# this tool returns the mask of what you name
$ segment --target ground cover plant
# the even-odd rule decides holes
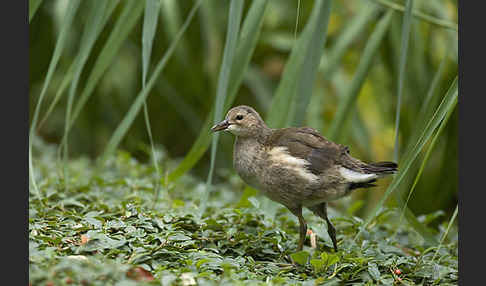
[[[41,201],[32,195],[29,201],[29,279],[31,285],[263,285],[268,283],[275,285],[455,285],[458,279],[457,250],[457,232],[447,230],[448,223],[441,223],[435,236],[439,239],[449,232],[441,247],[428,245],[407,223],[400,223],[395,210],[384,208],[366,228],[362,219],[353,215],[354,210],[349,209],[343,215],[331,209],[330,216],[338,230],[339,252],[335,253],[322,221],[309,216],[309,225],[317,239],[317,248],[311,248],[310,234],[303,252],[295,252],[299,223],[283,208],[278,209],[275,218],[271,218],[260,206],[255,197],[241,199],[242,181],[229,173],[227,183],[216,184],[205,212],[199,218],[199,198],[203,197],[205,182],[187,174],[167,189],[168,193],[154,205],[153,200],[155,191],[152,178],[158,175],[151,164],[142,164],[124,151],[111,158],[102,172],[94,172],[93,162],[86,158],[71,160],[68,166],[71,173],[71,188],[65,192],[57,192],[63,176],[52,171],[57,148],[40,144],[34,152],[42,153],[37,162],[45,180],[39,184],[44,193]],[[419,218],[425,226],[440,218],[440,213],[433,213]],[[361,235],[354,237],[361,228]]]
[[[304,0],[292,1],[270,0],[194,1],[160,0],[131,1],[29,0],[30,118],[29,143],[29,280],[32,285],[125,285],[140,284],[161,285],[221,284],[442,285],[457,284],[457,136],[458,81],[457,76],[457,0],[345,0]],[[339,252],[334,254],[323,221],[304,213],[311,229],[303,252],[295,252],[299,224],[289,212],[243,184],[232,169],[232,136],[210,134],[210,127],[221,120],[228,108],[242,103],[254,107],[271,128],[309,125],[331,140],[350,147],[352,155],[366,162],[392,160],[399,164],[398,174],[379,182],[375,189],[355,191],[350,197],[331,203],[330,216],[338,232]]]

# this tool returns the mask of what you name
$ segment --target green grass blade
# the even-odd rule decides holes
[[[178,29],[181,25],[181,19],[180,12],[177,6],[178,5],[176,0],[160,0],[160,4],[162,7],[161,11],[163,15],[162,20],[163,20],[164,28],[167,34],[169,39],[174,39],[177,34]]]
[[[214,111],[213,124],[217,124],[223,116],[223,110],[226,99],[227,93],[233,61],[236,52],[238,36],[243,9],[244,1],[242,0],[234,0],[230,2],[228,24],[222,62],[219,77],[216,96],[214,106]],[[214,166],[216,157],[217,145],[220,133],[215,133],[212,137],[210,167],[206,183],[206,190],[201,207],[201,215],[204,213],[211,188]]]
[[[310,52],[313,48],[312,42],[314,37],[320,38],[325,36],[325,31],[319,31],[316,27],[323,27],[327,30],[327,25],[328,15],[330,7],[330,1],[319,0],[315,2],[310,18],[307,23],[292,50],[284,69],[283,74],[276,92],[273,98],[271,106],[266,120],[269,126],[275,128],[284,127],[288,122],[292,122],[296,110],[292,110],[293,106],[292,102],[294,97],[301,85],[299,84],[304,80],[301,74],[307,68],[311,69],[307,74],[311,74],[314,69],[308,66],[304,66],[304,63],[309,63],[309,58],[315,59]],[[311,95],[298,95],[306,97]],[[321,33],[316,36],[315,33]]]
[[[458,29],[458,24],[452,21],[435,17],[417,10],[412,11],[414,17],[427,22],[444,28],[449,29],[457,33]],[[388,0],[374,0],[372,1],[389,8],[398,11],[406,13],[406,7]],[[433,2],[431,1],[425,1],[428,2]]]
[[[160,2],[157,0],[146,0],[143,28],[142,41],[142,88],[145,88],[146,84],[146,79],[149,66],[153,42],[157,26],[158,17],[160,9]],[[155,153],[155,150],[151,128],[150,120],[146,101],[144,103],[144,117],[147,131],[152,152],[152,158],[157,177],[155,180],[155,195],[154,204],[156,203],[159,196],[159,179],[161,175]]]
[[[411,26],[412,14],[413,0],[407,0],[405,13],[403,18],[402,33],[400,54],[399,71],[398,83],[397,98],[397,104],[395,126],[395,135],[394,156],[394,160],[398,162],[399,148],[399,128],[400,122],[401,106],[403,91],[403,87],[405,79],[405,69],[407,61],[408,47],[409,38]]]
[[[392,192],[396,190],[407,174],[411,166],[435,130],[450,110],[454,108],[457,103],[458,95],[457,76],[445,96],[433,115],[429,118],[427,125],[420,131],[416,144],[412,145],[399,162],[399,168],[398,173],[394,176],[393,180],[380,200],[374,208],[365,222],[365,226],[369,224],[376,215]],[[436,240],[429,235],[420,228],[415,229],[430,242],[434,242]],[[361,233],[361,229],[356,236],[356,237]]]
[[[69,123],[71,120],[71,111],[74,98],[82,71],[89,56],[92,48],[102,28],[103,18],[108,2],[104,1],[99,2],[95,0],[91,2],[91,8],[83,34],[81,39],[80,48],[76,61],[75,69],[69,92],[68,100],[66,109],[64,134],[65,142],[63,146],[64,176],[65,187],[69,188],[68,171],[67,173],[68,153]]]
[[[367,42],[354,76],[339,104],[335,115],[327,135],[330,140],[337,140],[344,125],[345,119],[350,117],[350,113],[353,105],[356,100],[370,70],[376,53],[390,25],[393,14],[393,10],[389,10],[379,22]]]
[[[303,63],[303,68],[299,74],[297,85],[296,95],[293,96],[293,99],[290,116],[288,123],[294,126],[298,126],[303,125],[307,112],[307,108],[309,104],[316,77],[321,56],[324,49],[327,34],[327,30],[331,9],[331,0],[323,1],[319,7],[313,8],[319,10],[316,23],[309,32],[311,35],[311,39],[307,45],[305,57]]]
[[[419,130],[422,130],[427,123],[427,116],[431,116],[434,111],[434,109],[438,103],[439,98],[440,100],[440,95],[437,91],[438,85],[445,71],[445,64],[447,60],[447,57],[444,57],[438,69],[433,78],[418,115],[416,122],[417,126],[415,127]],[[417,141],[417,137],[421,135],[418,133],[414,133],[408,140],[407,146],[407,150],[412,147],[410,145],[415,144],[413,143]]]
[[[448,121],[454,110],[452,107],[448,112],[445,118],[441,122],[438,130],[435,134],[432,140],[429,145],[426,153],[423,159],[419,170],[415,178],[406,200],[404,202],[402,195],[398,192],[394,193],[398,203],[401,206],[402,210],[399,221],[400,225],[404,215],[406,216],[407,220],[417,232],[421,233],[424,238],[431,244],[435,242],[435,239],[428,229],[422,224],[418,220],[411,210],[408,207],[408,203],[419,180],[432,151],[435,145],[437,139],[447,124]]]
[[[441,238],[438,246],[436,251],[433,256],[431,261],[434,261],[444,241],[447,236],[454,221],[458,213],[458,205],[456,205],[456,207],[450,220],[446,229],[446,230]]]
[[[444,74],[447,60],[445,56],[442,60],[436,73],[435,73],[431,83],[421,107],[416,121],[416,128],[421,131],[427,123],[427,116],[429,116],[433,113],[440,98],[440,95],[437,90],[440,80]],[[407,146],[406,150],[408,150],[414,142],[417,142],[417,137],[421,135],[418,133],[414,133],[407,141]]]
[[[426,115],[428,112],[429,108],[433,107],[434,99],[434,94],[439,94],[437,93],[436,93],[441,77],[444,75],[447,58],[448,57],[444,57],[441,62],[437,71],[433,78],[430,86],[422,106],[419,113],[419,122],[423,122],[424,121],[422,117]]]
[[[60,85],[53,100],[49,106],[42,119],[39,124],[39,129],[43,125],[49,116],[52,112],[64,93],[67,87],[71,82],[77,63],[78,62],[74,61],[69,68],[65,76],[64,76]],[[106,25],[106,23],[112,14],[119,2],[119,0],[110,0],[108,8],[107,6],[106,12],[103,19],[102,28]]]
[[[454,110],[455,109],[451,109],[448,113],[445,118],[441,123],[438,130],[435,134],[429,145],[426,153],[422,161],[418,172],[410,189],[409,193],[405,202],[402,207],[403,209],[402,214],[400,220],[401,220],[404,212],[407,207],[409,201],[417,184],[420,179],[424,169],[432,152],[431,151],[433,150],[437,140],[445,127]]]
[[[101,156],[101,161],[104,162],[109,156],[113,154],[126,133],[135,119],[150,91],[173,53],[179,40],[187,29],[190,23],[202,1],[203,0],[199,0],[192,8],[186,20],[180,30],[177,36],[171,44],[160,61],[158,63],[146,86],[140,92],[137,96],[134,102],[125,116],[112,135]]]
[[[177,0],[163,0],[159,2],[162,7],[161,11],[162,13],[163,27],[166,34],[168,40],[172,40],[176,36],[178,29],[181,25],[182,20],[180,13],[179,4]],[[187,45],[182,38],[176,53],[178,59],[184,66],[188,66],[189,62],[188,59]]]
[[[297,7],[296,18],[296,22],[294,30],[294,40],[298,39],[297,38],[297,34],[298,26],[299,22],[300,12],[301,1],[299,0],[298,0]]]
[[[74,0],[69,2],[69,4],[65,17],[61,26],[61,31],[55,47],[53,55],[51,59],[47,73],[33,116],[29,134],[29,175],[32,185],[39,197],[40,197],[40,192],[35,181],[35,177],[33,164],[32,159],[32,142],[37,123],[38,117],[40,112],[40,108],[50,82],[52,78],[53,73],[56,68],[67,38],[69,29],[79,6],[80,2],[79,0]]]
[[[265,9],[269,0],[256,0],[253,1],[243,24],[240,35],[229,82],[228,93],[225,104],[224,109],[228,109],[234,101],[237,95],[237,91],[240,86],[254,50],[259,36],[263,20]],[[214,117],[214,108],[210,113],[205,121],[200,133],[198,137],[188,153],[180,164],[169,174],[168,178],[169,182],[173,182],[192,168],[196,164],[206,151],[211,140],[211,134],[209,130]]]
[[[233,64],[233,68],[230,76],[227,99],[225,105],[225,109],[229,108],[236,97],[239,88],[243,80],[245,74],[247,70],[258,40],[260,33],[266,6],[267,6],[269,0],[254,0],[248,12],[240,32],[236,53]]]
[[[29,0],[29,24],[30,22],[40,6],[42,2],[42,0]]]
[[[99,55],[86,81],[86,85],[81,94],[74,108],[69,128],[72,128],[72,126],[80,114],[80,113],[106,70],[111,64],[125,40],[127,39],[128,35],[138,21],[138,20],[142,13],[144,6],[144,1],[126,1],[123,9],[119,18],[118,18],[110,35]],[[63,144],[64,139],[61,143]]]
[[[56,92],[55,96],[44,115],[40,121],[38,129],[39,127],[40,129],[49,117],[52,112],[59,101],[69,85],[70,85],[72,78],[73,80],[74,71],[76,66],[76,62],[73,62],[68,69],[68,70],[65,74],[59,87]]]
[[[143,28],[142,41],[142,84],[145,85],[146,81],[147,74],[150,62],[153,41],[157,27],[157,23],[160,9],[160,1],[156,0],[146,0]]]
[[[336,40],[334,45],[329,49],[328,54],[323,57],[322,73],[323,73],[327,80],[330,80],[336,70],[341,64],[342,58],[352,43],[356,41],[364,32],[367,27],[367,25],[377,14],[379,10],[377,5],[369,3],[355,15]]]

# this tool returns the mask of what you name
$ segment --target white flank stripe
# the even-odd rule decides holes
[[[276,147],[272,148],[269,152],[271,160],[281,165],[281,166],[285,167],[294,171],[301,177],[309,181],[313,181],[319,178],[305,167],[310,164],[307,160],[301,158],[295,157],[289,154],[286,147],[281,147]]]
[[[347,181],[355,183],[366,182],[367,182],[378,177],[376,174],[365,174],[361,173],[348,169],[344,167],[339,167],[339,171],[342,177],[346,179]]]

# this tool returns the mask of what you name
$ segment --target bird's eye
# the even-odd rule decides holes
[[[236,120],[242,120],[243,119],[243,115],[237,115],[236,118]]]

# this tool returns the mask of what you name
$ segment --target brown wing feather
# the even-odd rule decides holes
[[[307,160],[310,164],[306,167],[314,174],[321,174],[331,167],[338,165],[354,171],[367,174],[372,173],[381,175],[392,174],[397,171],[397,164],[393,162],[387,162],[365,163],[353,157],[349,154],[349,147],[329,141],[312,128],[306,127],[297,128],[293,127],[274,130],[267,143],[268,146],[279,146],[286,147],[290,155]]]
[[[345,157],[341,156],[347,152],[347,147],[330,141],[325,138],[312,128],[304,127],[296,128],[292,127],[275,130],[268,140],[267,145],[272,146],[279,146],[286,147],[290,155],[307,160],[309,163],[308,169],[315,174],[319,174],[323,172],[327,169],[336,164],[341,164],[341,160]]]

